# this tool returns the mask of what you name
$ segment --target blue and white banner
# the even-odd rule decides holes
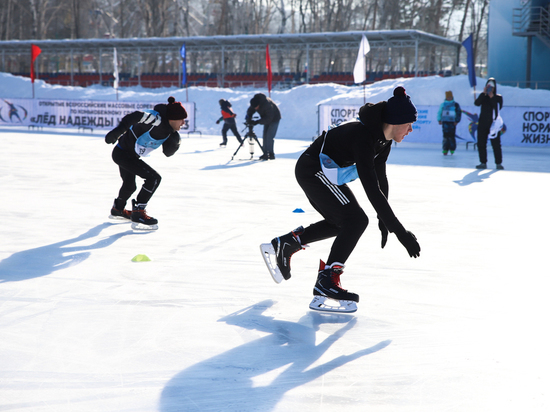
[[[504,124],[501,136],[502,146],[550,147],[550,107],[505,107],[500,111]],[[437,113],[440,106],[417,106],[418,114],[418,120],[413,125],[413,132],[406,137],[405,141],[409,142],[430,143],[442,143],[442,127],[437,120]],[[361,105],[320,105],[318,110],[319,116],[318,130],[319,134],[333,124],[339,124],[345,121],[357,119]],[[477,142],[477,126],[480,108],[475,106],[461,106],[462,112],[462,120],[457,126],[456,132],[457,142]]]
[[[18,99],[0,98],[0,126],[23,126],[73,128],[109,129],[116,127],[122,118],[129,113],[151,109],[160,102],[146,102],[98,101],[31,99]],[[181,102],[187,112],[188,116],[179,132],[195,132],[195,102]]]

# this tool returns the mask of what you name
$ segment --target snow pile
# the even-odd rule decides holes
[[[272,91],[271,97],[279,105],[283,119],[280,124],[277,138],[288,138],[309,139],[317,134],[317,105],[322,104],[362,104],[366,101],[374,103],[391,98],[393,89],[398,85],[403,85],[416,105],[439,105],[444,99],[445,91],[452,90],[456,101],[463,105],[472,105],[474,100],[474,91],[470,86],[466,75],[450,77],[430,77],[389,79],[365,86],[350,87],[333,84],[303,85],[285,91]],[[215,123],[220,115],[218,100],[223,98],[229,100],[238,116],[237,120],[240,128],[250,100],[255,93],[261,92],[267,94],[267,90],[246,88],[240,89],[193,87],[188,89],[172,88],[149,89],[141,87],[120,88],[117,98],[122,101],[152,101],[165,102],[171,94],[178,100],[196,102],[196,128],[206,134],[219,134],[221,127]],[[35,83],[35,98],[78,100],[95,100],[114,101],[117,97],[115,90],[111,87],[95,86],[85,88],[50,85],[38,79]],[[550,90],[534,90],[498,85],[498,92],[503,95],[505,106],[548,106],[550,101]],[[32,98],[32,87],[30,79],[0,72],[0,98]],[[486,80],[478,77],[477,95],[483,88]]]

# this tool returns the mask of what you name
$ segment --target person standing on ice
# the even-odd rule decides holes
[[[448,155],[449,150],[452,156],[457,147],[456,138],[456,125],[460,122],[462,113],[460,106],[454,99],[452,91],[445,91],[445,101],[440,105],[437,116],[437,120],[442,127],[443,135],[443,139],[442,150],[444,155]]]
[[[355,302],[359,302],[359,296],[342,288],[340,278],[345,264],[370,221],[346,183],[358,177],[369,199],[377,213],[382,237],[381,246],[385,247],[389,232],[394,233],[407,250],[410,256],[415,258],[420,255],[420,246],[415,236],[402,225],[395,215],[388,201],[389,184],[386,174],[386,162],[393,142],[401,142],[412,130],[412,125],[417,119],[417,110],[403,87],[397,87],[390,99],[376,104],[368,103],[361,107],[358,120],[346,122],[321,134],[299,158],[295,168],[296,179],[313,207],[322,215],[324,219],[305,228],[300,227],[287,234],[273,239],[270,246],[281,275],[287,280],[291,277],[290,266],[291,256],[307,244],[335,237],[331,250],[325,264],[322,260],[313,292],[315,298],[310,305],[311,309],[330,310],[313,306],[316,299],[320,297],[341,301],[351,301],[355,309],[339,311],[356,311]],[[262,249],[267,264],[266,252]]]
[[[260,124],[264,125],[262,138],[264,155],[260,156],[260,160],[275,160],[274,149],[274,139],[276,135],[281,117],[280,110],[273,100],[262,93],[256,93],[250,101],[250,105],[245,116],[245,122],[253,125]],[[252,117],[256,111],[260,116],[260,120],[252,120]]]
[[[237,115],[233,112],[231,103],[227,100],[221,98],[219,101],[222,116],[215,122],[218,124],[223,120],[224,124],[221,131],[223,140],[219,147],[226,147],[227,143],[227,131],[231,130],[234,135],[237,139],[240,145],[242,143],[242,139],[237,129],[236,123],[235,119]]]
[[[502,161],[501,134],[500,129],[493,133],[491,129],[494,120],[498,119],[499,111],[503,106],[503,96],[497,93],[497,84],[495,78],[489,78],[487,81],[483,91],[476,99],[474,104],[481,107],[480,110],[477,133],[477,144],[480,162],[476,167],[478,169],[487,169],[487,141],[489,137],[493,150],[497,170],[503,170]]]
[[[140,158],[147,155],[162,145],[164,155],[170,157],[179,149],[180,141],[179,131],[187,117],[187,113],[180,102],[175,101],[174,97],[170,96],[167,104],[157,104],[153,110],[136,111],[123,117],[119,125],[105,136],[106,143],[111,144],[117,143],[112,152],[112,159],[119,167],[122,185],[111,209],[111,217],[128,219],[137,224],[142,224],[149,228],[156,228],[158,221],[146,214],[146,206],[160,184],[161,176],[151,167]],[[136,190],[136,176],[142,177],[145,181],[135,200],[132,200],[132,212],[125,209],[127,201]]]

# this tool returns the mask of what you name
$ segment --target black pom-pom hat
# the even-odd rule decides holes
[[[394,89],[393,96],[387,102],[384,114],[382,119],[384,123],[396,125],[401,124],[412,123],[417,120],[417,110],[415,106],[412,102],[410,96],[408,96],[405,90],[402,86],[399,86]]]
[[[181,104],[181,102],[177,102],[173,96],[170,96],[168,99],[167,112],[166,110],[168,120],[181,120],[187,118],[187,113]]]

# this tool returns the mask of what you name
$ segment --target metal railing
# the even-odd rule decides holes
[[[522,8],[517,8],[513,9],[513,35],[525,37],[530,36],[535,36],[545,43],[550,48],[550,9],[543,7],[529,7],[530,3]]]

